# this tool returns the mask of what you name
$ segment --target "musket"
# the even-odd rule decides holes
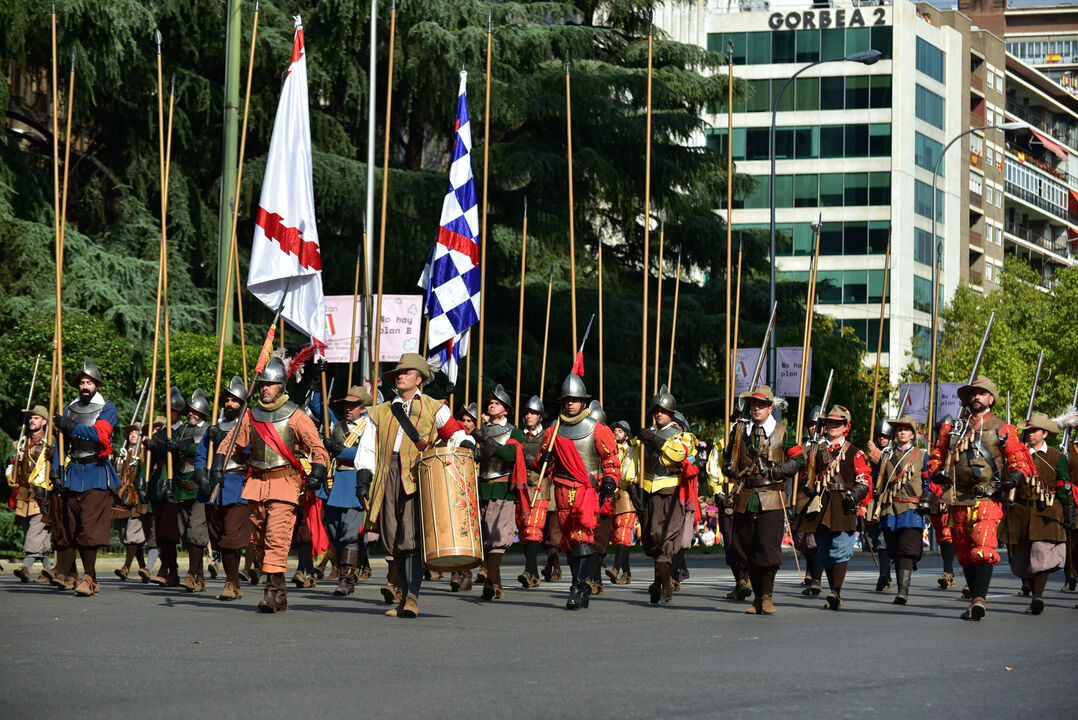
[[[745,423],[749,421],[748,403],[739,402],[739,408],[740,416],[731,428],[728,446],[730,450],[730,462],[735,469],[740,466],[742,461],[743,445],[740,438]],[[759,355],[750,382],[749,395],[759,388],[759,377],[762,370],[771,336],[774,330],[777,312],[777,301],[773,306]]]
[[[245,415],[249,414],[250,404],[250,397],[256,388],[273,348],[274,336],[292,285],[294,277],[289,277],[284,293],[271,323],[258,360],[247,397],[243,402],[235,424],[229,434],[229,441],[227,449],[224,454],[225,462],[232,456],[237,436]],[[208,504],[215,504],[220,491],[220,485],[215,485],[212,489]],[[211,442],[209,446],[207,456],[211,468],[213,464],[214,450]]]
[[[132,505],[136,504],[124,497],[123,487],[130,486],[136,493],[135,501],[137,502],[137,491],[134,487],[135,476],[136,472],[135,465],[138,461],[138,454],[139,440],[130,446],[125,437],[123,451],[123,461],[120,471],[121,486],[120,497],[122,503],[126,500]],[[146,397],[149,380],[148,377],[144,382],[129,425],[135,425]],[[138,432],[141,438],[141,426]]]
[[[1072,428],[1069,424],[1064,430],[1061,441],[1060,450],[1066,455],[1068,452]],[[1072,410],[1078,405],[1078,380],[1076,380],[1075,388],[1070,406]],[[1072,482],[1078,481],[1078,478],[1072,478]]]
[[[817,484],[815,469],[817,453],[816,449],[821,439],[821,433],[822,417],[827,414],[827,407],[833,387],[834,368],[829,371],[828,381],[820,404],[821,412],[813,419],[814,423],[812,436],[807,464],[806,478],[808,483]],[[796,504],[796,482],[794,486],[792,504]]]
[[[1032,419],[1034,405],[1039,385],[1045,351],[1042,349],[1040,353],[1025,418],[1027,428]],[[1046,505],[1046,500],[1044,496],[1043,486],[1033,477],[1027,477],[1025,481],[1029,484],[1029,489],[1037,496],[1036,501],[1039,510],[1043,510]],[[1008,503],[1013,503],[1016,492],[1016,488],[1012,488],[1008,493]]]
[[[38,373],[41,355],[37,354],[26,406],[26,410],[28,413],[32,405],[32,401]],[[24,419],[17,444],[16,459],[16,469],[18,468],[18,464],[25,450],[25,445],[26,437],[25,433],[26,429],[26,423]]]
[[[532,507],[537,500],[542,484],[542,480],[548,469],[548,462],[545,460],[540,469],[539,476],[539,480],[531,497],[530,504]],[[560,428],[560,411],[559,416],[554,426],[549,441],[543,451],[549,452],[558,435]],[[592,314],[579,347],[578,354],[582,353],[596,315]]]

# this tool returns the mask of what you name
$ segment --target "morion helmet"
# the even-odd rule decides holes
[[[194,390],[189,401],[187,403],[185,409],[194,411],[207,418],[210,413],[210,407],[205,394],[203,390],[199,388]]]
[[[240,375],[234,375],[225,388],[224,391],[242,402],[247,402],[247,390]]]
[[[589,406],[589,417],[594,418],[597,422],[605,425],[608,421],[607,414],[598,400],[592,400]]]
[[[665,384],[660,387],[659,391],[654,397],[652,401],[652,408],[660,408],[672,414],[677,411],[677,405],[674,397]]]
[[[588,392],[582,378],[574,373],[570,373],[564,380],[561,387],[560,395],[560,399],[564,400],[568,398],[572,398],[586,400],[590,400],[591,396]]]
[[[542,400],[537,395],[533,395],[528,401],[524,408],[525,412],[536,412],[541,418],[545,416],[545,409]]]
[[[83,376],[87,377],[95,382],[99,386],[103,386],[104,384],[100,371],[93,363],[89,357],[85,357],[81,366],[77,371],[71,383],[77,387],[78,379]]]
[[[286,368],[282,360],[277,357],[273,357],[267,363],[262,373],[258,378],[258,382],[263,383],[278,383],[283,384],[287,381],[288,375]]]
[[[511,413],[513,409],[513,404],[507,392],[499,382],[494,388],[488,396],[487,399],[488,403],[491,398],[496,400],[503,405],[508,413]]]

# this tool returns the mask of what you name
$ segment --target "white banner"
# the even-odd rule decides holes
[[[381,331],[380,362],[397,362],[404,352],[418,352],[422,320],[420,312],[422,303],[422,295],[394,295],[386,294],[383,301]],[[349,361],[348,353],[351,340],[353,295],[326,296],[327,323],[329,335],[325,352],[328,363],[345,363]],[[363,331],[363,306],[361,298],[359,306],[360,317],[356,320],[356,337],[352,362],[359,361]],[[372,303],[377,303],[377,296],[373,296]]]
[[[937,387],[936,408],[935,418],[941,419],[949,414],[953,418],[958,418],[961,412],[961,403],[957,395],[957,389],[967,383],[959,382],[947,382],[945,383],[938,383]]]
[[[908,388],[909,392],[905,408],[900,408],[896,418],[904,414],[909,414],[920,423],[927,423],[929,399],[928,395],[929,387],[928,383],[904,383],[899,386],[900,397],[905,394]],[[957,389],[965,383],[958,382],[946,382],[937,384],[936,410],[934,416],[934,422],[949,414],[955,419],[960,415],[961,405],[957,395]]]
[[[791,398],[798,397],[800,390],[802,347],[780,347],[776,349],[778,371],[776,381],[775,395]],[[811,380],[812,356],[810,351],[808,362],[808,372],[806,384],[806,395],[811,392]]]
[[[735,398],[751,388],[751,375],[759,359],[761,352],[759,348],[744,348],[737,350],[731,361],[734,365],[734,394]],[[766,361],[761,365],[760,383],[766,379],[767,374]]]

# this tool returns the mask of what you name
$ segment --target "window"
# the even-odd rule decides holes
[[[846,31],[845,44],[846,42],[846,55],[866,51],[871,49],[871,37],[869,28],[848,28]]]
[[[931,355],[931,329],[914,323],[913,346],[913,352],[916,357],[925,361],[929,360]]]
[[[937,142],[918,132],[915,132],[915,161],[918,166],[926,170],[931,171],[935,170],[935,164],[943,149],[942,144]],[[945,162],[941,161],[938,173],[940,177],[944,177],[944,172]]]
[[[771,60],[771,33],[767,31],[760,32],[751,32],[747,33],[747,51],[746,64],[768,64]]]
[[[844,91],[844,77],[822,77],[820,80],[820,98],[819,105],[821,110],[839,110],[844,109],[845,98]]]
[[[868,270],[845,270],[843,273],[843,303],[865,303],[867,300],[868,282]]]
[[[990,89],[995,89],[995,76],[993,72],[989,71],[987,74],[987,84]]]
[[[799,63],[808,63],[820,60],[820,36],[818,32],[814,31],[802,31],[796,33],[796,61]]]
[[[794,207],[816,207],[818,204],[818,176],[814,174],[809,174],[805,175],[797,175],[794,186],[794,199],[793,203]]]
[[[819,109],[820,101],[820,78],[808,78],[798,77],[795,81],[795,86],[793,89],[795,93],[795,102],[796,110],[801,111],[814,111]],[[787,93],[791,92],[787,89]]]
[[[871,48],[878,50],[882,53],[881,59],[890,59],[892,56],[892,37],[893,31],[891,26],[873,26],[871,29]]]
[[[845,176],[845,206],[859,206],[868,205],[868,173],[847,173]]]
[[[769,207],[769,200],[768,196],[769,190],[769,177],[758,178],[756,188],[743,200],[745,209],[760,209]]]
[[[995,229],[995,242],[998,246],[1002,246],[1003,237],[1003,229],[998,226]]]
[[[887,206],[891,204],[890,183],[890,174],[887,172],[873,172],[869,174],[869,180],[868,203],[874,206]]]
[[[792,159],[794,156],[794,133],[796,131],[792,128],[776,128],[775,133],[775,155],[776,159]]]
[[[745,160],[762,160],[770,158],[770,147],[769,128],[746,128],[745,155]],[[736,146],[736,134],[735,136],[735,148]]]
[[[795,144],[795,156],[799,159],[813,159],[819,157],[819,128],[815,126],[809,127],[799,127],[794,130]]]
[[[915,247],[914,245],[915,254],[914,258],[916,262],[932,267],[934,260],[934,251],[930,232],[919,228],[915,228]]]
[[[985,279],[992,281],[993,279],[993,265],[990,263],[985,263]]]
[[[883,123],[869,125],[869,155],[873,157],[886,157],[891,155],[891,124]]]
[[[867,254],[868,222],[845,222],[843,230],[843,255],[862,255]]]
[[[827,173],[820,175],[819,184],[819,193],[820,205],[824,207],[841,207],[843,204],[843,173]]]
[[[794,175],[778,175],[775,179],[775,207],[780,208],[787,208],[792,207],[793,195],[793,185]]]
[[[864,157],[868,156],[868,126],[863,124],[853,124],[845,126],[845,157]]]
[[[915,179],[915,212],[922,217],[932,218],[932,186]],[[944,212],[944,208],[943,195],[942,191],[937,189],[936,201],[936,210],[937,222],[943,222]]]
[[[1002,73],[996,72],[996,82],[997,88],[1000,93],[1005,93],[1004,76]]]
[[[914,308],[930,314],[932,310],[932,284],[931,280],[914,275]]]
[[[868,225],[868,248],[869,254],[885,254],[887,244],[890,239],[890,221],[870,221]],[[872,181],[871,175],[883,174],[887,173],[874,173],[870,175],[870,188]]]
[[[792,63],[796,60],[795,41],[796,31],[776,31],[771,34],[771,63],[775,64],[782,63]]]
[[[1001,190],[997,187],[994,192],[995,196],[995,203],[997,207],[1003,207],[1003,195]]]
[[[918,36],[916,48],[916,69],[921,72],[941,83],[945,83],[944,71],[945,53]]]
[[[883,302],[884,298],[884,271],[880,270],[870,270],[868,273],[868,285],[866,302],[876,304]],[[889,302],[889,291],[888,294],[887,292]]]
[[[834,58],[845,57],[847,54],[845,50],[845,33],[843,29],[837,28],[821,29],[821,58],[827,59]]]
[[[871,76],[870,81],[870,93],[869,102],[871,108],[888,108],[892,107],[891,93],[892,83],[890,76]]]
[[[845,127],[841,125],[835,125],[833,126],[821,126],[819,130],[820,136],[820,158],[835,158],[844,157],[844,143]]]
[[[841,304],[843,296],[843,271],[824,271],[822,270],[817,273],[817,301],[822,304]]]
[[[748,95],[746,99],[746,112],[768,112],[772,110],[771,104],[770,89],[771,82],[767,79],[756,79],[747,81],[748,89]]]
[[[820,255],[843,255],[843,223],[839,222],[829,222],[823,224],[820,234]]]
[[[944,129],[944,99],[917,83],[915,99],[915,113],[918,118],[940,129]]]
[[[869,76],[852,76],[846,78],[845,87],[845,109],[860,109],[869,107]]]

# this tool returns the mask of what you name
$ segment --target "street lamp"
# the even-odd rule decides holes
[[[825,63],[838,62],[854,62],[870,66],[883,57],[879,50],[872,49],[854,53],[844,57],[819,60],[803,67],[788,78],[776,95],[773,104],[770,131],[770,150],[771,158],[769,195],[770,215],[770,262],[769,307],[774,307],[776,300],[776,220],[775,197],[776,162],[776,118],[780,100],[784,92],[797,76],[811,68]],[[768,351],[768,382],[774,391],[776,375],[776,342],[775,333],[772,333]]]
[[[950,140],[939,154],[934,166],[932,181],[931,214],[932,233],[931,242],[934,249],[932,314],[931,329],[931,370],[928,415],[928,433],[932,433],[932,429],[936,392],[936,378],[935,374],[938,330],[939,274],[940,260],[942,253],[942,242],[937,243],[936,227],[937,223],[937,182],[939,168],[948,149],[963,137],[974,132],[996,129],[1006,132],[1027,129],[1030,125],[1022,120],[970,128],[960,133]]]

